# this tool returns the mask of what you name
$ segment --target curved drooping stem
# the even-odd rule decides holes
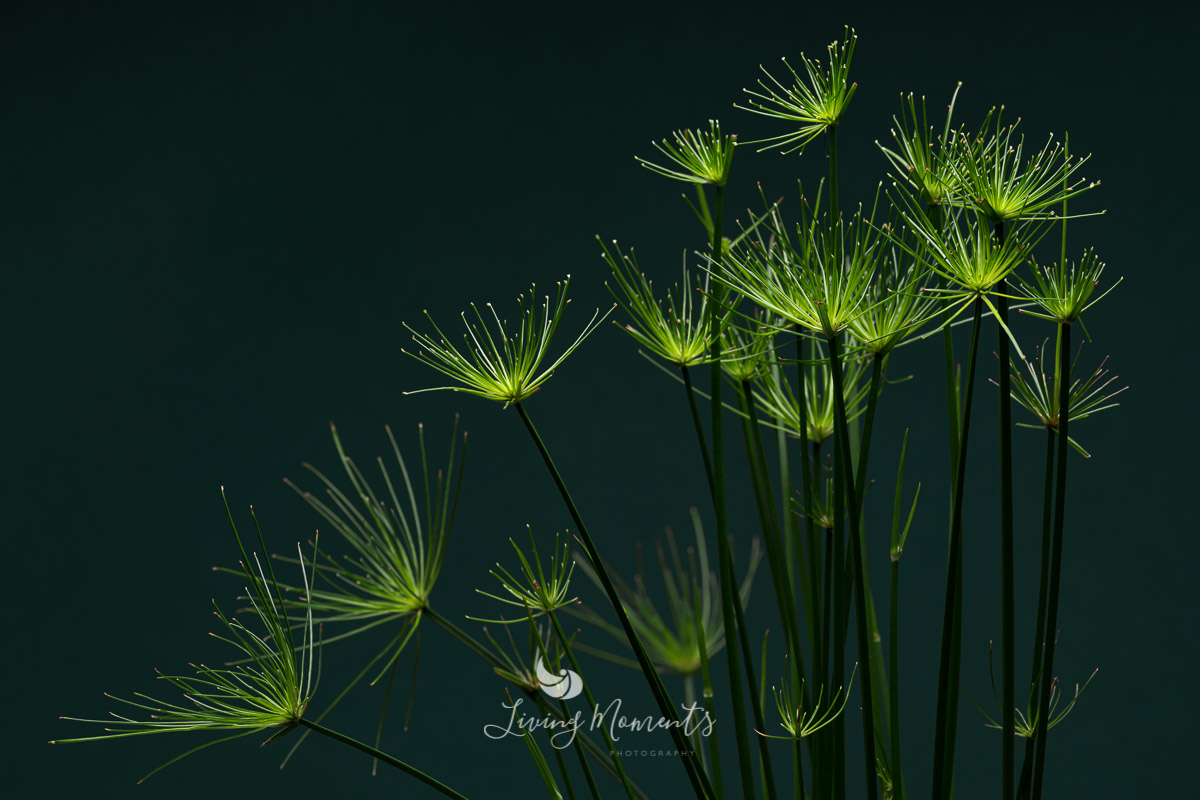
[[[421,612],[469,650],[494,669],[507,669],[506,665],[499,659],[481,642],[427,605]],[[601,767],[615,779],[620,779],[611,752],[606,752],[589,737],[581,732],[576,732],[576,738],[583,743],[583,747]],[[561,721],[566,719],[559,709],[549,705],[544,694],[537,690],[521,687],[525,695],[538,706],[542,712]],[[647,800],[645,793],[635,784],[629,781],[638,800]]]
[[[586,682],[581,685],[588,705],[595,720],[598,716],[601,721],[599,726],[604,740],[610,752],[614,754],[614,762],[624,789],[631,800],[635,797],[632,787],[619,758],[616,754],[617,750],[614,744],[608,729],[608,723],[603,721],[603,716],[597,714],[597,704]],[[562,628],[557,615],[552,610],[547,613],[564,652],[567,656],[573,670],[580,676],[583,672],[570,645],[570,639]],[[591,779],[590,773],[585,772],[590,788],[595,796],[599,798],[599,793]]]
[[[682,732],[682,724],[653,663],[650,659],[630,620],[584,521],[550,454],[522,403],[518,401],[515,406],[535,445],[543,459],[576,527],[581,542],[626,635],[663,716],[673,724],[669,725],[670,732],[697,797],[706,800],[713,797],[711,785],[686,737]]]
[[[413,777],[444,795],[457,800],[468,800],[465,796],[408,764],[373,747],[333,730],[324,727],[317,723],[301,718],[298,724],[320,734],[354,748]]]

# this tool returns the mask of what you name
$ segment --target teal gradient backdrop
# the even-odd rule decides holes
[[[1090,361],[1107,354],[1128,390],[1120,408],[1075,427],[1095,458],[1073,461],[1058,672],[1068,684],[1102,668],[1084,701],[1051,740],[1050,798],[1185,797],[1195,788],[1186,765],[1195,748],[1195,524],[1185,506],[1195,489],[1192,221],[1196,195],[1186,135],[1195,130],[1193,24],[1151,4],[1109,15],[1045,4],[913,8],[859,4],[701,8],[692,4],[597,5],[84,3],[6,4],[0,36],[0,263],[4,271],[5,409],[0,461],[6,511],[4,794],[23,797],[433,796],[400,775],[371,776],[364,756],[317,740],[285,771],[251,739],[200,753],[137,787],[135,779],[188,744],[170,737],[50,748],[46,740],[87,732],[57,715],[99,716],[114,706],[101,692],[154,691],[153,668],[177,673],[191,660],[217,660],[209,598],[231,602],[238,585],[209,568],[235,561],[218,487],[224,485],[241,520],[252,503],[277,552],[309,537],[319,521],[280,481],[306,460],[334,471],[329,419],[361,461],[385,452],[387,422],[410,452],[421,420],[439,449],[456,411],[471,435],[465,494],[435,604],[448,617],[496,612],[474,592],[526,523],[545,536],[570,524],[514,412],[454,394],[401,396],[438,378],[399,353],[422,309],[448,320],[471,300],[506,304],[528,284],[575,275],[574,327],[608,298],[594,234],[637,246],[643,267],[663,281],[675,275],[683,249],[703,246],[677,186],[636,167],[654,137],[716,117],[745,140],[769,132],[761,121],[731,108],[762,63],[819,51],[849,22],[861,37],[852,72],[860,87],[841,134],[843,202],[870,199],[887,166],[873,142],[886,139],[901,90],[928,94],[934,108],[963,80],[958,119],[972,125],[992,104],[1006,104],[1033,140],[1066,128],[1104,186],[1077,204],[1109,215],[1072,225],[1072,251],[1093,244],[1125,284],[1091,316]],[[606,326],[528,403],[608,558],[628,573],[635,543],[686,529],[689,505],[705,509],[706,492],[680,390],[638,357],[632,341]],[[904,351],[895,370],[916,378],[885,393],[873,466],[889,486],[904,426],[911,427],[909,481],[924,480],[921,510],[904,559],[905,771],[915,797],[927,790],[945,546],[945,451],[937,344]],[[520,742],[486,740],[481,726],[505,721],[502,682],[432,625],[426,630],[410,729],[394,714],[383,747],[478,799],[541,792]],[[968,515],[964,682],[975,697],[987,696],[987,642],[999,633],[995,495],[994,392],[981,379]],[[1041,436],[1018,432],[1018,642],[1027,647],[1035,602]],[[819,144],[799,160],[741,150],[734,165],[733,209],[755,202],[753,179],[795,203],[795,178],[815,182],[825,169]],[[958,794],[967,800],[998,794],[998,737],[963,703]],[[653,702],[636,674],[592,662],[597,693],[648,713]],[[327,648],[325,697],[386,639],[366,637]],[[380,688],[357,691],[330,721],[365,739],[373,733]],[[644,758],[630,768],[653,797],[672,797],[684,774],[674,760]],[[737,556],[744,559],[755,522],[748,485],[731,484]],[[774,617],[765,569],[749,611],[760,629]],[[887,569],[881,540],[870,564],[878,580]],[[594,606],[602,600],[582,581],[578,591]]]

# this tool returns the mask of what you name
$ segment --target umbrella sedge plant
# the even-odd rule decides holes
[[[746,136],[715,119],[669,132],[628,166],[627,178],[685,184],[679,215],[699,222],[690,237],[669,244],[684,252],[682,270],[663,273],[612,238],[598,239],[602,263],[584,279],[607,286],[613,305],[574,317],[570,275],[545,294],[532,285],[512,306],[469,303],[451,328],[426,311],[403,354],[441,376],[423,386],[415,370],[403,373],[411,394],[443,390],[490,401],[519,419],[566,511],[570,535],[511,544],[510,560],[496,565],[469,621],[487,624],[479,637],[435,609],[430,596],[456,564],[447,546],[464,484],[465,435],[456,428],[442,469],[432,471],[421,428],[418,476],[388,430],[392,457],[361,465],[348,456],[337,428],[331,434],[344,478],[307,466],[320,492],[289,484],[317,514],[326,533],[280,563],[300,574],[289,584],[238,538],[244,609],[217,619],[235,659],[222,667],[196,666],[194,676],[159,676],[186,696],[170,702],[134,694],[100,734],[63,743],[184,731],[218,736],[182,754],[258,732],[272,742],[300,728],[349,745],[453,798],[459,793],[378,748],[386,720],[381,711],[374,747],[321,725],[323,715],[363,679],[392,681],[406,668],[399,656],[415,641],[411,677],[415,685],[421,621],[428,618],[496,678],[499,702],[528,703],[558,731],[587,711],[602,722],[597,736],[572,727],[571,758],[553,734],[523,742],[529,782],[552,798],[648,797],[605,711],[604,672],[613,664],[640,672],[671,742],[672,797],[905,800],[919,776],[935,800],[959,796],[1043,800],[1052,771],[1070,768],[1046,742],[1068,734],[1093,676],[1066,694],[1054,669],[1067,556],[1068,453],[1089,457],[1072,425],[1115,407],[1115,376],[1079,365],[1074,332],[1103,334],[1093,310],[1116,287],[1093,248],[1067,250],[1067,224],[1086,226],[1098,181],[1086,180],[1066,134],[1028,145],[1010,114],[997,104],[972,131],[954,115],[972,93],[957,83],[943,114],[931,114],[925,99],[906,92],[894,117],[863,111],[851,70],[858,37],[849,27],[817,59],[802,54],[762,73],[739,103]],[[684,438],[671,457],[694,460],[695,489],[712,502],[692,511],[694,538],[681,548],[671,533],[628,581],[614,565],[620,534],[580,508],[530,411],[556,402],[551,382],[586,376],[585,347],[610,316],[639,352],[683,386],[683,393],[639,405],[658,437],[679,432],[658,420],[683,420]],[[958,749],[961,689],[987,680],[997,707],[983,722],[999,732],[983,785],[968,785]],[[936,520],[917,501],[932,475],[906,480],[906,456],[929,445],[914,424],[891,429],[901,411],[925,419],[944,411],[934,430],[947,439],[948,519]],[[323,645],[380,628],[391,638],[319,715],[313,714]],[[842,203],[839,162],[839,133],[846,124],[892,136],[870,154],[883,179],[864,203]],[[900,565],[929,554],[907,542],[929,543],[948,533],[944,579],[919,581],[941,596],[937,613],[910,621],[919,603],[901,603]],[[999,666],[984,676],[963,659],[964,607],[995,592]],[[926,709],[901,694],[918,659],[901,658],[900,637],[916,626],[938,631],[935,696]],[[994,422],[998,433],[998,480],[968,482],[973,428]],[[928,403],[914,354],[940,331],[945,375]],[[746,173],[775,169],[797,180],[799,199],[770,201]],[[1027,532],[1015,522],[1041,511],[1039,563],[1018,562]],[[1021,621],[1015,599],[1021,575],[1038,575],[1037,616]],[[1044,460],[1013,448],[1012,428],[1045,430]],[[996,334],[997,371],[989,384],[977,379],[985,327]],[[977,551],[996,558],[999,587],[964,575]],[[750,602],[751,582],[764,559],[774,603],[764,612]],[[742,185],[763,202],[739,222],[726,206]],[[1041,467],[1046,481],[1034,497],[1013,475]],[[740,430],[745,459],[728,457],[726,424]],[[785,673],[768,693],[767,666],[781,648]],[[1018,639],[1033,643],[1029,672],[1015,662]],[[622,472],[584,478],[621,493]],[[881,464],[883,442],[899,444],[898,464]],[[855,724],[862,732],[861,764],[847,740]],[[933,734],[929,758],[905,740]],[[703,731],[687,724],[699,712],[715,722]],[[653,479],[640,475],[637,490],[655,491]],[[986,514],[965,500],[986,496]],[[734,551],[750,556],[735,570]]]

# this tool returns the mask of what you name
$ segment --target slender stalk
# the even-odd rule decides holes
[[[1010,345],[1007,333],[1009,303],[1005,280],[998,281],[994,290],[997,311],[1000,460],[1000,506],[1002,653],[1002,727],[1001,782],[1002,800],[1014,800],[1015,739],[1015,628],[1013,470],[1010,353]],[[998,240],[1002,246],[1005,238],[1005,227],[1001,222],[996,225]]]
[[[861,512],[855,478],[852,474],[844,486],[850,523],[849,533],[852,568],[858,654],[862,667],[861,695],[863,712],[864,764],[868,800],[876,800],[878,791],[875,761],[875,726],[872,685],[871,646],[869,639],[867,616],[864,540],[861,524]],[[837,429],[835,445],[838,449],[839,467],[851,464],[849,435],[845,409],[844,380],[837,334],[828,334],[827,338],[835,395],[834,410]]]
[[[842,469],[843,461],[840,453],[835,449],[834,460],[833,523],[832,560],[831,564],[832,586],[831,611],[833,615],[832,646],[832,672],[830,676],[831,684],[845,674],[846,616],[843,610],[846,606],[845,574],[846,562],[845,558],[844,503],[846,476],[850,468]],[[845,714],[837,716],[832,726],[833,766],[833,800],[845,800],[846,793],[845,734]]]
[[[1071,323],[1059,323],[1058,379],[1059,398],[1056,497],[1051,561],[1052,565],[1049,587],[1043,665],[1039,690],[1038,725],[1033,777],[1033,800],[1039,800],[1042,796],[1048,728],[1049,704],[1052,691],[1053,667],[1057,635],[1057,621],[1061,583],[1062,554],[1064,533],[1067,478],[1068,435],[1070,388],[1070,369]]]
[[[804,781],[803,760],[803,752],[802,739],[796,741],[795,746],[795,761],[797,773],[795,791],[795,795],[798,800],[805,800],[806,796]]]
[[[1038,669],[1037,656],[1042,656],[1042,681],[1038,686],[1038,718],[1031,742],[1034,746],[1033,773],[1033,794],[1039,797],[1042,792],[1042,778],[1044,774],[1045,740],[1050,728],[1049,713],[1050,691],[1046,690],[1047,675],[1054,675],[1054,646],[1058,638],[1058,611],[1057,588],[1049,594],[1055,595],[1054,608],[1049,625],[1045,625],[1045,619],[1040,592],[1046,589],[1046,570],[1050,564],[1050,553],[1046,552],[1046,539],[1050,526],[1050,461],[1051,443],[1046,451],[1046,498],[1043,504],[1042,521],[1042,584],[1039,589],[1038,606],[1038,642],[1041,648],[1034,651],[1033,669]],[[1055,377],[1058,390],[1058,432],[1061,438],[1058,442],[1058,490],[1055,520],[1054,583],[1061,568],[1057,561],[1062,557],[1062,521],[1066,520],[1067,482],[1067,424],[1070,411],[1067,407],[1070,396],[1070,325],[1059,324],[1057,348],[1055,355]],[[1067,197],[1062,198],[1062,246],[1057,264],[1067,264]],[[1062,146],[1063,158],[1070,158],[1070,134],[1063,133]],[[1063,178],[1063,195],[1067,194],[1067,179]],[[1028,746],[1026,746],[1026,764],[1028,764]]]
[[[712,494],[716,519],[722,598],[722,613],[725,632],[730,641],[737,636],[741,613],[741,604],[737,592],[728,539],[724,454],[720,328],[719,309],[726,298],[726,290],[714,285],[714,298],[709,304],[709,329],[712,337],[710,353],[711,424],[713,481]],[[744,796],[751,799],[755,796],[752,760],[745,720],[745,702],[742,692],[738,649],[730,645],[727,649],[731,695],[734,707],[735,726]],[[711,249],[714,270],[719,270],[723,259],[723,238],[722,234],[724,186],[716,186],[714,192],[714,206]],[[748,658],[745,667],[749,673],[754,669]]]
[[[872,359],[872,369],[867,409],[865,414],[859,456],[856,468],[856,489],[860,504],[860,510],[865,499],[867,466],[869,457],[874,421],[882,374],[883,355],[876,353]]]
[[[840,219],[840,211],[838,187],[838,164],[837,141],[838,125],[828,127],[829,171],[830,189],[829,202],[831,231],[834,237],[834,253],[842,253],[842,232],[838,223]]]
[[[794,685],[799,686],[804,675],[801,644],[794,597],[783,563],[777,559],[782,556],[779,526],[771,496],[770,476],[767,470],[764,445],[749,382],[742,381],[739,402],[745,417],[743,424],[743,434],[762,528],[768,547],[768,561],[775,587],[775,593],[781,619],[784,625],[786,643],[793,667]]]
[[[809,647],[815,654],[816,609],[814,604],[813,563],[811,549],[805,549],[811,544],[811,539],[806,540],[795,514],[790,512],[795,493],[788,447],[788,436],[781,428],[775,434],[781,486],[779,497],[782,520],[782,534],[784,543],[786,570],[793,597],[797,596],[796,576],[798,572],[798,596],[803,599]],[[779,386],[786,378],[777,356],[777,352],[773,340],[769,351],[772,358],[771,378]],[[801,427],[801,459],[807,459],[806,410],[800,413]],[[803,462],[801,479],[807,484],[809,465]],[[797,340],[797,351],[802,346]],[[803,372],[799,377],[803,383]]]
[[[1030,682],[1032,692],[1037,687],[1042,667],[1045,642],[1045,625],[1050,563],[1054,498],[1055,445],[1056,439],[1055,429],[1047,426],[1043,513],[1042,540],[1038,602]],[[1037,736],[1035,730],[1035,736],[1026,739],[1025,749],[1020,777],[1017,788],[1017,798],[1028,797],[1031,789],[1033,763]]]
[[[408,764],[373,747],[333,730],[324,727],[315,722],[300,718],[297,723],[311,730],[354,748],[404,772],[444,795],[459,800],[468,800],[465,796]]]
[[[668,726],[692,786],[699,798],[712,798],[712,788],[682,732],[682,724],[656,669],[632,625],[590,534],[551,456],[522,403],[513,403],[516,408],[543,460],[574,522],[585,550],[624,630],[663,716],[675,724]]]
[[[586,785],[593,800],[600,800],[601,795],[593,774],[587,762],[584,747],[581,739],[575,738],[574,745],[584,776]],[[559,708],[564,718],[570,718],[570,713],[565,701],[559,699]],[[615,755],[615,750],[609,742],[609,751]],[[622,779],[625,780],[622,772]]]
[[[814,464],[810,463],[810,451],[807,418],[807,385],[803,354],[804,338],[798,325],[796,329],[797,383],[801,464],[801,475],[807,545],[808,588],[806,600],[810,647],[815,665],[823,664],[823,653],[820,649],[820,610],[817,605],[817,599],[820,589],[820,564],[815,520],[812,512],[814,492],[813,473],[820,474],[819,460]],[[781,462],[786,461],[786,437],[780,431]],[[818,665],[816,671],[818,680],[824,682],[823,669]],[[783,501],[786,510],[791,499],[789,492]]]
[[[890,551],[889,654],[888,658],[890,695],[888,728],[890,735],[891,774],[894,800],[903,800],[906,794],[902,764],[899,702],[900,698],[899,615],[900,560],[919,494],[919,485],[907,522],[901,528],[901,515],[904,479],[904,467],[907,450],[908,431],[906,430],[899,459],[894,497]]]
[[[824,550],[824,582],[822,634],[822,648],[821,675],[820,680],[827,685],[831,668],[825,656],[833,650],[831,641],[833,600],[831,591],[834,583],[833,558],[835,548],[834,541],[834,533],[832,528],[824,528],[825,537]]]
[[[743,793],[749,789],[748,797],[753,797],[753,776],[750,766],[750,750],[748,734],[745,724],[744,700],[738,666],[739,650],[731,645],[726,650],[729,667],[731,699],[734,709],[734,723]],[[731,592],[727,588],[736,585],[727,558],[728,546],[727,542],[718,542],[718,556],[723,622],[727,638],[736,627],[736,613],[732,596],[737,591]],[[708,459],[708,450],[694,402],[692,406],[698,442],[707,464],[711,463]],[[716,493],[710,470],[710,491],[716,504]],[[711,682],[706,687],[706,699],[711,703]],[[714,784],[720,781],[719,769],[715,769],[713,775]],[[714,766],[719,768],[719,761],[714,753]],[[723,787],[718,787],[718,792],[723,792]]]
[[[952,480],[957,473],[956,464],[958,453],[958,442],[960,421],[959,416],[960,411],[954,353],[952,325],[948,319],[942,327],[947,404],[948,442]],[[941,231],[944,220],[943,211],[941,205],[929,205],[928,214],[936,224],[937,230]],[[946,281],[940,274],[937,280],[938,288],[945,288]],[[951,301],[946,299],[945,304],[949,307]]]
[[[889,723],[893,792],[893,800],[903,800],[905,795],[902,772],[899,700],[900,695],[899,678],[899,590],[900,581],[899,558],[892,558],[890,573],[889,634],[889,646],[890,718]]]
[[[582,675],[582,670],[570,646],[570,641],[561,626],[556,613],[550,610],[547,614],[573,670],[578,674]],[[634,796],[633,790],[619,758],[614,754],[614,762],[619,774],[620,780],[628,795],[632,800]],[[583,684],[583,692],[594,719],[596,718],[597,706],[586,680]],[[607,723],[601,721],[600,728],[604,742],[612,753],[617,753],[608,729]],[[595,788],[590,773],[585,764],[585,772],[589,785],[593,790],[593,794],[598,797],[598,792]],[[566,714],[565,703],[563,710]]]
[[[866,640],[871,651],[871,658],[863,663],[873,670],[870,685],[876,693],[873,702],[876,729],[883,734],[887,729],[888,708],[890,703],[888,681],[885,672],[885,663],[870,579],[870,573],[866,560],[865,529],[859,536],[860,547],[863,557],[862,572],[868,635]],[[856,482],[860,524],[862,528],[862,516],[865,512],[865,496],[867,484],[867,472],[878,399],[882,386],[884,356],[877,353],[873,357],[868,403],[864,418],[856,468]]]
[[[697,405],[696,396],[690,374],[690,369],[685,365],[681,365],[681,371],[698,442],[700,448],[706,476],[709,486],[710,494],[714,492],[713,480],[714,482],[712,463]]]
[[[760,689],[753,670],[753,658],[743,611],[740,601],[736,601],[734,605],[739,643],[746,666],[746,677],[751,703],[752,716],[757,730],[766,730],[762,707],[763,703],[758,698]],[[763,785],[765,789],[765,796],[770,800],[776,800],[776,791],[768,741],[765,737],[758,736]],[[733,583],[732,571],[730,571],[730,582]],[[733,650],[732,643],[726,650]]]
[[[704,707],[708,719],[715,722],[714,695],[707,652],[707,644],[704,627],[701,621],[701,605],[698,585],[693,582],[694,627],[699,650]],[[708,734],[712,781],[718,800],[724,800],[724,787],[721,766],[718,736],[714,727]]]
[[[835,537],[833,528],[825,528],[823,606],[821,678],[822,685],[827,687],[832,685],[830,679],[838,658],[832,657],[833,645],[831,638],[833,619],[833,602]],[[820,743],[819,750],[822,760],[813,765],[813,793],[819,797],[824,798],[829,796],[826,786],[834,786],[829,781],[829,771],[817,770],[817,763],[827,764],[831,746],[836,760],[837,756],[836,736],[841,736],[838,732],[838,720],[816,735],[815,740]],[[829,663],[829,658],[833,658],[834,663]],[[834,771],[835,778],[839,773]]]
[[[963,546],[963,506],[966,460],[970,426],[972,398],[983,302],[981,297],[975,300],[963,409],[962,426],[956,463],[947,581],[939,669],[938,699],[935,720],[935,731],[932,796],[934,800],[948,800],[952,795],[954,756],[956,737],[961,650]]]

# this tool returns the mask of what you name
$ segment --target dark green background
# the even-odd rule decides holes
[[[861,86],[842,131],[843,200],[869,199],[886,166],[872,141],[886,138],[899,91],[928,93],[937,108],[962,79],[961,119],[972,125],[991,104],[1006,103],[1033,140],[1069,128],[1074,149],[1096,153],[1084,172],[1104,185],[1076,206],[1109,213],[1072,226],[1072,251],[1093,243],[1125,284],[1090,316],[1089,364],[1108,353],[1128,390],[1120,408],[1074,429],[1096,457],[1073,460],[1059,671],[1068,684],[1102,667],[1092,690],[1051,741],[1050,797],[1182,797],[1195,785],[1185,765],[1195,745],[1195,526],[1184,506],[1195,486],[1191,328],[1195,248],[1184,240],[1194,212],[1195,63],[1190,21],[1141,4],[1116,14],[1038,4],[819,8],[814,4],[697,9],[694,5],[442,4],[5,4],[0,42],[0,262],[4,270],[5,423],[1,445],[6,519],[4,791],[8,797],[432,796],[396,774],[370,779],[365,757],[329,742],[313,742],[285,773],[250,740],[204,752],[135,788],[136,778],[186,745],[172,737],[50,748],[47,739],[87,733],[57,715],[99,716],[114,706],[100,694],[153,690],[153,667],[179,672],[192,659],[217,660],[208,598],[231,600],[236,585],[209,570],[235,556],[217,489],[223,483],[240,514],[253,502],[276,550],[308,537],[318,520],[278,481],[306,459],[336,469],[326,425],[333,418],[360,461],[385,451],[382,424],[391,423],[410,452],[421,420],[439,449],[456,410],[472,435],[466,492],[436,604],[449,616],[496,611],[473,592],[525,523],[545,537],[568,521],[513,411],[455,395],[400,396],[439,379],[398,352],[422,307],[447,321],[471,299],[505,304],[528,283],[575,275],[572,328],[607,298],[594,233],[635,245],[652,275],[671,278],[683,249],[703,246],[678,190],[635,165],[653,137],[718,116],[745,140],[776,130],[731,106],[762,63],[819,51],[850,22],[861,36],[852,74]],[[650,541],[706,497],[680,392],[611,327],[603,329],[530,404],[607,556],[628,570],[634,541]],[[938,345],[906,350],[895,368],[917,378],[885,394],[873,472],[889,488],[902,428],[911,427],[909,478],[926,482],[904,565],[905,748],[910,791],[926,792],[945,541],[945,457]],[[521,743],[484,740],[481,725],[504,720],[501,682],[432,626],[427,630],[412,729],[389,728],[384,747],[478,798],[540,792]],[[981,379],[969,501],[964,682],[977,697],[987,696],[986,646],[998,632],[994,478],[994,394]],[[1018,435],[1022,661],[1035,599],[1041,436]],[[819,144],[799,160],[739,150],[732,207],[752,203],[754,179],[795,202],[794,178],[816,179],[825,168]],[[959,796],[980,799],[997,793],[998,736],[963,702]],[[648,713],[652,703],[636,674],[593,666],[596,692]],[[382,640],[332,645],[326,653],[326,698]],[[684,774],[672,759],[639,759],[631,769],[653,796],[672,797]],[[369,738],[380,691],[359,691],[332,720],[345,731]],[[756,523],[743,479],[731,487],[739,555]],[[751,611],[757,627],[772,624],[765,570]],[[870,566],[880,582],[887,566],[878,537]],[[1029,325],[1019,332],[1031,346],[1049,330]],[[992,368],[990,330],[981,365]]]

